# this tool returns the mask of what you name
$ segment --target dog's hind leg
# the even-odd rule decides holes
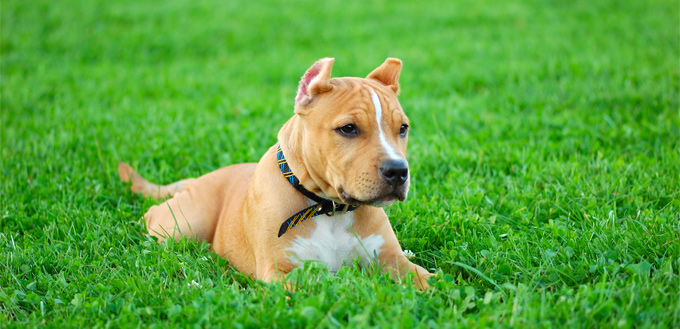
[[[159,242],[168,238],[174,238],[176,241],[182,237],[186,237],[200,241],[202,240],[211,243],[213,239],[218,215],[220,209],[219,204],[206,193],[207,191],[194,184],[189,181],[189,186],[185,189],[177,193],[171,198],[163,202],[148,209],[144,216],[148,233],[159,238]]]
[[[178,181],[167,185],[157,185],[146,180],[125,163],[119,162],[118,172],[121,180],[132,183],[131,190],[135,193],[140,193],[145,196],[149,196],[155,199],[162,199],[168,197],[173,197],[157,205],[151,207],[144,215],[146,226],[150,235],[157,236],[161,242],[169,237],[178,239],[183,236],[211,242],[214,234],[217,205],[204,195],[205,191],[195,186],[191,188],[196,179],[192,178]]]
[[[184,236],[213,243],[218,220],[224,209],[234,209],[227,216],[230,221],[236,221],[240,215],[240,202],[234,204],[227,201],[234,200],[241,200],[253,174],[256,164],[250,163],[231,166],[219,169],[194,179],[187,179],[167,185],[160,186],[149,182],[139,175],[127,164],[119,163],[119,175],[123,181],[132,181],[131,191],[156,198],[172,197],[159,204],[151,207],[144,216],[149,235],[157,236],[161,242],[167,238],[179,239]]]

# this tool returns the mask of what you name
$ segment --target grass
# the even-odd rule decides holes
[[[680,326],[680,61],[679,9],[676,1],[490,1],[461,2],[261,1],[36,1],[2,0],[0,8],[0,118],[1,122],[0,239],[0,327],[314,327],[587,327],[651,328]],[[293,294],[279,286],[258,283],[238,273],[202,243],[182,241],[160,245],[146,237],[138,220],[153,202],[132,194],[115,176],[116,160],[126,160],[153,181],[170,182],[243,161],[255,161],[275,139],[278,128],[290,116],[298,79],[317,58],[335,56],[334,76],[364,76],[390,55],[404,60],[401,101],[412,122],[409,157],[414,178],[409,200],[387,209],[402,247],[416,252],[415,262],[439,273],[431,290],[423,292],[347,267],[334,276],[311,263],[291,275],[305,285]]]

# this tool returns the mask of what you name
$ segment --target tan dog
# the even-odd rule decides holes
[[[361,266],[373,264],[377,260],[381,269],[390,272],[396,280],[411,272],[417,286],[424,289],[431,274],[405,257],[382,207],[406,198],[410,182],[406,156],[408,120],[397,99],[401,61],[390,57],[365,78],[331,78],[332,58],[325,58],[316,62],[302,77],[295,101],[295,114],[278,132],[278,144],[271,147],[257,163],[238,164],[220,169],[195,179],[189,179],[163,186],[154,185],[141,177],[127,164],[119,163],[119,175],[123,181],[132,181],[132,191],[159,198],[173,196],[168,201],[150,208],[144,216],[150,234],[159,237],[159,242],[170,236],[177,239],[184,235],[209,242],[216,253],[225,258],[240,271],[263,281],[283,280],[286,274],[306,260],[322,261],[333,272],[359,258]]]

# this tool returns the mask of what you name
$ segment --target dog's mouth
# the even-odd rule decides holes
[[[406,198],[406,190],[402,191],[401,189],[394,189],[380,196],[366,200],[362,200],[354,197],[347,193],[344,189],[340,188],[339,190],[340,194],[340,198],[342,202],[347,204],[360,206],[361,205],[368,205],[378,207],[385,207],[390,205],[398,201],[404,201]]]

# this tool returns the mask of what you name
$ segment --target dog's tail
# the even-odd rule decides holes
[[[194,180],[194,178],[182,180],[166,185],[159,185],[149,182],[136,172],[132,167],[125,163],[119,161],[118,169],[118,173],[121,180],[125,182],[132,182],[131,191],[134,193],[140,193],[145,196],[149,196],[155,199],[159,199],[175,195],[185,189],[188,183]]]

